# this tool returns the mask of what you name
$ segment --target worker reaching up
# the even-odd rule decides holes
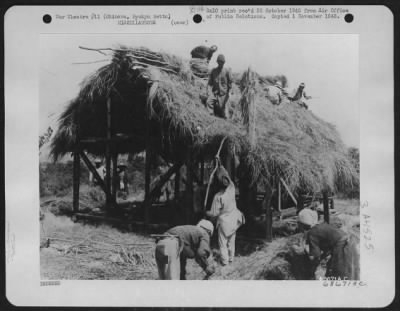
[[[214,230],[213,224],[207,220],[201,220],[196,226],[190,225],[177,226],[170,229],[163,235],[160,238],[156,245],[155,256],[159,273],[160,280],[186,280],[186,264],[187,258],[194,258],[206,273],[206,278],[215,272],[214,266],[210,264],[208,259],[211,253],[210,246],[210,238]]]
[[[219,166],[216,172],[216,179],[220,190],[214,197],[211,210],[206,212],[207,216],[211,217],[216,223],[216,227],[218,230],[218,239],[221,257],[221,264],[224,265],[233,262],[235,251],[235,246],[236,232],[241,225],[245,223],[245,220],[243,215],[236,205],[235,192],[235,188],[234,184],[230,178],[228,173],[222,165]]]

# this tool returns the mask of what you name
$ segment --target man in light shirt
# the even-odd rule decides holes
[[[235,244],[236,232],[240,226],[244,224],[245,220],[243,215],[236,205],[235,192],[235,188],[234,184],[230,178],[228,173],[222,165],[220,165],[216,173],[216,179],[220,187],[220,191],[215,195],[212,203],[211,210],[206,212],[207,216],[211,217],[216,223],[216,227],[218,230],[218,238],[221,257],[221,264],[224,265],[233,262],[235,251]]]

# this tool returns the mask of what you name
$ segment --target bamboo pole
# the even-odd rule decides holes
[[[194,211],[194,199],[193,182],[194,178],[193,174],[194,166],[194,161],[193,152],[191,148],[189,148],[187,156],[187,177],[186,198],[186,221],[188,224],[191,223],[193,217]]]
[[[226,146],[224,154],[224,166],[226,169],[229,175],[229,178],[234,181],[232,169],[234,161],[233,160],[231,152],[228,146],[228,144],[224,145]]]
[[[205,165],[204,161],[204,157],[202,154],[200,161],[200,181],[199,181],[202,186],[204,183],[204,175],[205,171],[204,173],[205,168],[204,165]]]
[[[75,153],[74,151],[73,162],[73,210],[75,213],[79,212],[79,198],[80,178],[80,156],[77,147]]]
[[[116,201],[117,192],[118,186],[118,181],[119,183],[117,172],[117,165],[118,155],[115,151],[112,156],[112,202],[115,203]]]
[[[262,201],[263,208],[266,212],[266,240],[267,242],[271,242],[272,240],[272,210],[271,205],[272,189],[267,189],[264,198],[263,203]]]
[[[180,186],[180,168],[176,171],[175,176],[174,194],[175,202],[177,203],[179,198]]]
[[[297,213],[299,213],[304,207],[304,200],[303,195],[299,194],[297,202]]]
[[[76,137],[73,160],[73,211],[75,212],[79,212],[79,199],[80,177],[80,154],[79,156],[80,148],[80,106],[78,106],[78,109],[75,115],[74,119],[76,127]]]
[[[151,205],[150,196],[150,190],[151,168],[151,154],[150,133],[149,134],[150,130],[149,120],[147,120],[146,123],[147,130],[146,131],[146,148],[145,169],[145,190],[144,211],[145,231],[149,230],[148,229],[148,226],[150,222],[150,209]]]
[[[236,174],[235,159],[235,154],[230,155],[232,156],[231,167],[231,178],[234,183],[235,183],[236,178]]]
[[[281,194],[281,183],[279,179],[277,179],[278,189],[278,210],[281,214],[281,205],[282,201]]]
[[[327,223],[331,222],[330,221],[329,216],[329,202],[328,193],[325,191],[323,191],[323,203],[324,217],[324,221]]]
[[[112,204],[111,187],[111,150],[110,141],[106,141],[106,174],[105,178],[106,190],[106,206],[107,210],[110,210]],[[107,114],[106,119],[107,117],[107,140],[111,140],[111,97],[108,97],[106,102]]]

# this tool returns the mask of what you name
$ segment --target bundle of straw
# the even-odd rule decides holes
[[[205,59],[192,58],[190,61],[190,67],[194,75],[199,78],[203,78],[204,79],[208,77],[209,71],[208,65],[209,65],[208,61]]]

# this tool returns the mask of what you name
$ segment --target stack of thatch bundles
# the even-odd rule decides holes
[[[333,190],[351,186],[358,177],[347,156],[346,150],[334,126],[320,119],[311,112],[291,104],[272,106],[266,97],[258,75],[248,70],[241,82],[236,80],[230,107],[232,120],[224,120],[209,114],[202,101],[201,95],[204,91],[204,81],[194,77],[188,62],[166,53],[155,53],[144,48],[134,49],[124,47],[114,50],[112,62],[100,69],[83,82],[82,88],[76,99],[72,101],[60,118],[59,128],[52,143],[52,152],[56,158],[74,149],[77,125],[81,137],[106,137],[106,98],[111,97],[113,110],[112,121],[114,133],[124,133],[132,139],[116,144],[119,153],[138,153],[145,149],[145,122],[147,113],[151,123],[151,134],[158,152],[167,160],[174,161],[184,157],[189,148],[193,148],[195,153],[201,150],[210,160],[214,156],[222,139],[227,136],[227,144],[241,160],[244,168],[250,171],[254,181],[268,182],[271,176],[278,172],[292,190],[303,189],[318,191],[325,189]],[[105,150],[104,144],[82,144],[89,153],[104,154]]]
[[[190,61],[190,67],[194,75],[199,78],[206,79],[208,78],[209,72],[209,64],[207,60],[207,59],[192,58]]]

